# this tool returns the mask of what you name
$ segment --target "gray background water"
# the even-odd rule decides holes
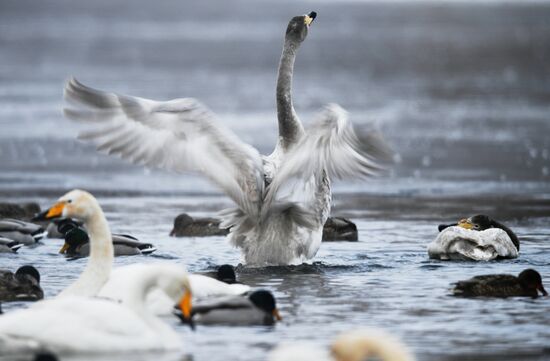
[[[38,201],[44,208],[66,191],[76,187],[88,189],[99,198],[115,231],[128,232],[159,246],[155,257],[119,258],[117,264],[168,258],[188,265],[191,271],[209,270],[222,263],[238,264],[240,255],[221,238],[173,239],[167,236],[174,216],[183,211],[196,215],[213,215],[231,202],[201,178],[140,169],[98,154],[91,147],[73,141],[79,127],[61,117],[63,83],[71,74],[95,87],[157,99],[191,96],[201,99],[246,141],[269,153],[277,137],[274,98],[276,72],[285,26],[290,17],[316,9],[319,15],[298,55],[295,74],[295,105],[304,122],[324,103],[337,102],[350,111],[353,123],[380,128],[398,155],[396,165],[387,177],[365,183],[338,183],[335,188],[333,214],[351,217],[358,224],[360,243],[324,243],[311,266],[241,271],[242,281],[274,290],[285,320],[273,328],[199,327],[195,333],[179,326],[187,352],[195,360],[263,360],[268,349],[285,340],[308,340],[325,348],[337,332],[364,326],[380,326],[402,338],[416,353],[419,360],[550,360],[550,307],[547,299],[465,300],[449,297],[450,283],[479,274],[494,272],[517,273],[528,266],[538,269],[550,288],[550,49],[550,5],[543,2],[437,2],[259,1],[203,2],[198,0],[153,2],[143,1],[0,1],[0,199],[4,201]],[[486,213],[510,225],[519,234],[522,244],[520,259],[485,263],[440,262],[427,260],[426,246],[436,235],[437,225],[477,213]],[[53,296],[79,274],[85,260],[67,261],[56,253],[60,241],[48,240],[45,245],[0,258],[1,267],[13,269],[24,263],[34,263],[42,273],[46,296]],[[159,359],[159,355],[142,355],[143,360]]]

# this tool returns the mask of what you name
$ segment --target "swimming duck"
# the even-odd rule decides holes
[[[40,275],[38,271],[34,266],[26,265],[19,268],[15,273],[5,270],[0,270],[0,301],[4,302],[21,301],[36,301],[44,298],[44,294],[40,284]]]
[[[98,150],[121,158],[133,163],[179,172],[200,172],[224,191],[235,203],[237,207],[224,211],[220,227],[230,229],[228,237],[231,244],[240,249],[245,262],[252,266],[281,265],[297,264],[314,257],[321,244],[323,226],[330,212],[332,197],[330,180],[357,178],[364,179],[377,175],[384,169],[380,161],[389,158],[389,151],[378,133],[363,134],[356,132],[345,110],[336,104],[330,104],[321,110],[306,131],[299,119],[293,106],[291,89],[294,65],[298,49],[305,40],[317,13],[311,13],[293,17],[286,28],[283,49],[279,65],[276,94],[279,131],[278,142],[270,155],[262,157],[256,149],[240,140],[235,134],[225,127],[209,109],[195,99],[183,98],[166,101],[158,101],[97,90],[86,86],[73,78],[66,83],[64,95],[70,106],[64,110],[65,117],[86,122],[92,128],[79,134],[79,138],[94,143]]]
[[[413,355],[401,341],[384,331],[379,329],[361,329],[344,333],[338,336],[333,342],[329,353],[315,345],[311,345],[306,343],[288,343],[277,346],[269,355],[268,361],[363,361],[373,359],[384,361],[414,361],[415,359]]]
[[[60,356],[79,354],[131,353],[147,351],[180,351],[182,347],[182,338],[170,326],[147,311],[144,303],[146,296],[151,289],[159,289],[173,297],[177,295],[181,299],[178,303],[182,317],[190,317],[192,296],[191,289],[185,268],[178,265],[163,263],[161,264],[137,265],[139,272],[133,272],[134,277],[117,291],[123,296],[115,302],[103,296],[103,298],[75,296],[58,297],[33,304],[30,308],[13,311],[0,317],[0,342],[2,353],[45,350],[55,353]]]
[[[86,231],[75,222],[71,220],[67,220],[58,225],[58,229],[60,233],[64,234],[65,243],[60,250],[59,253],[74,257],[85,257],[89,256],[90,248],[89,237]],[[152,244],[140,242],[138,239],[132,236],[123,234],[112,234],[112,239],[114,250],[114,255],[117,256],[143,255],[152,253],[157,250]]]
[[[5,218],[0,220],[0,237],[7,238],[18,242],[24,245],[34,245],[41,239],[45,236],[44,228],[39,225],[27,222],[9,218]]]
[[[474,277],[468,280],[457,282],[452,292],[455,296],[470,297],[530,297],[534,298],[538,297],[538,290],[546,297],[548,294],[542,285],[542,277],[536,270],[530,269],[526,269],[520,273],[517,277],[512,275],[505,274],[483,275]]]
[[[496,259],[511,258],[517,258],[519,254],[519,239],[509,228],[485,215],[477,215],[466,219],[462,219],[457,224],[441,225],[438,228],[440,232],[434,241],[428,245],[428,253],[430,258],[445,260],[464,260],[487,261]]]
[[[177,237],[195,237],[218,236],[223,236],[228,234],[229,230],[220,227],[220,220],[215,218],[194,218],[187,214],[184,213],[177,216],[174,221],[174,225],[172,231],[170,232],[170,236]]]
[[[198,301],[194,306],[192,310],[192,316],[193,322],[206,325],[221,325],[236,326],[259,325],[272,325],[277,321],[282,319],[277,308],[275,299],[271,292],[264,290],[256,290],[245,296],[233,296],[211,299],[202,302]],[[187,319],[181,319],[185,322]]]
[[[77,280],[61,292],[57,297],[74,296],[95,296],[107,281],[111,272],[114,256],[114,252],[110,228],[103,212],[99,204],[93,195],[83,190],[73,190],[58,199],[58,200],[52,207],[36,216],[35,219],[40,220],[49,220],[62,217],[79,219],[84,222],[84,227],[88,230],[90,241],[90,255],[87,263],[83,271]]]
[[[18,252],[16,251],[24,245],[17,241],[16,241],[6,238],[0,237],[0,253],[13,253]]]

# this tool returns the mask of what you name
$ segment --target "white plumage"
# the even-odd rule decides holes
[[[492,228],[481,231],[467,229],[457,226],[453,226],[446,228],[440,232],[434,241],[428,245],[428,253],[431,258],[446,260],[453,259],[463,260],[486,261],[492,260],[498,258],[518,258],[518,250],[508,235],[504,230],[497,228]]]

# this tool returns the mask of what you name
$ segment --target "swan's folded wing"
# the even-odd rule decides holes
[[[216,122],[214,114],[199,102],[190,98],[177,99],[163,102],[99,91],[85,86],[73,78],[65,86],[65,99],[74,106],[65,109],[65,115],[71,119],[86,122],[91,125],[90,129],[79,134],[80,139],[94,143],[99,151],[122,158],[136,164],[179,172],[188,171],[199,171],[219,186],[247,213],[257,213],[264,188],[262,162],[259,153],[252,147],[240,141],[236,135]]]
[[[386,168],[382,165],[389,160],[391,152],[382,137],[373,132],[365,135],[356,133],[347,115],[346,111],[336,104],[330,104],[318,114],[311,126],[306,130],[306,134],[302,139],[285,157],[269,188],[266,198],[267,203],[283,200],[288,192],[284,189],[299,187],[308,187],[307,182],[314,177],[322,177],[326,175],[331,179],[366,178],[377,175]],[[303,192],[303,194],[312,192]]]

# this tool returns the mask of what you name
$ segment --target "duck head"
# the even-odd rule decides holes
[[[534,295],[535,299],[538,295],[538,291],[540,291],[544,297],[545,296],[549,295],[544,288],[542,282],[542,278],[540,274],[535,270],[531,269],[527,269],[522,271],[518,276],[519,281],[523,288],[527,290]]]
[[[37,221],[44,220],[48,220],[62,217],[67,218],[73,218],[86,221],[94,214],[94,212],[99,206],[95,198],[88,192],[81,190],[73,190],[60,197],[54,205],[45,211],[37,215],[32,219]]]
[[[471,229],[480,231],[492,228],[493,220],[486,215],[476,215],[467,219],[463,219],[458,222],[458,226],[467,229]]]
[[[236,283],[236,277],[235,270],[233,266],[228,264],[223,264],[225,265],[222,265],[218,268],[216,278],[220,281],[230,284]]]
[[[299,16],[293,17],[290,21],[287,27],[285,38],[285,40],[298,45],[304,41],[308,34],[308,30],[310,26],[316,17],[317,13],[313,11],[308,14]]]
[[[270,291],[264,290],[258,290],[253,292],[249,295],[249,299],[255,306],[269,314],[272,315],[275,320],[281,321],[282,319],[276,306],[276,302],[274,297]]]

